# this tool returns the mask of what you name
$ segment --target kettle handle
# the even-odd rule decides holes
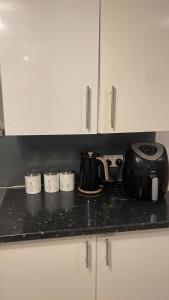
[[[152,179],[152,201],[157,201],[158,200],[158,196],[159,182],[158,177],[154,177],[150,178]]]
[[[108,162],[107,164],[106,158],[105,160],[103,157],[97,157],[96,159],[102,162],[104,168],[105,180],[108,181],[109,179]]]

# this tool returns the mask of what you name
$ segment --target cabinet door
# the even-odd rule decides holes
[[[169,1],[165,0],[101,0],[101,47],[100,98],[99,131],[104,132],[161,131],[169,130],[168,114],[169,108],[169,90],[168,86],[169,70],[169,61],[168,57],[169,49],[168,29],[169,21],[168,17],[169,11]]]
[[[60,239],[48,241],[37,242],[33,243],[33,242],[11,245],[4,245],[0,246],[0,300],[46,300],[48,299],[53,300],[59,299],[64,300],[95,300],[95,274],[96,242],[95,237],[85,238],[80,238]],[[89,268],[86,267],[86,245],[85,241],[88,241],[89,251]]]
[[[99,0],[50,0],[46,1],[38,0],[34,1],[26,0],[0,0],[0,60],[3,101],[4,105],[5,127],[6,135],[70,134],[87,133],[97,133],[97,101],[98,79],[98,60],[99,38]]]
[[[151,300],[149,299],[157,300],[161,299],[168,300],[169,290],[168,280],[169,276],[169,231],[161,230],[160,231],[140,232],[135,233],[117,234],[113,236],[103,237],[98,237],[98,247],[97,251],[98,255],[98,264],[97,269],[98,273],[97,280],[97,286],[98,290],[97,292],[98,300]],[[106,265],[106,244],[107,242],[107,250],[108,260]]]

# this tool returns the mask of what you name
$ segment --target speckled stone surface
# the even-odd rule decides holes
[[[164,199],[154,203],[144,201],[140,201],[128,199],[120,186],[113,187],[109,185],[101,194],[92,197],[83,195],[78,192],[60,192],[53,194],[42,193],[37,195],[26,195],[24,189],[9,189],[0,191],[0,242],[8,242],[40,239],[94,234],[147,229],[153,229],[169,227],[169,194],[166,195]]]

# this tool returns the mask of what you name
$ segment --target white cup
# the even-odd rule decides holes
[[[75,189],[75,174],[74,172],[70,172],[66,171],[67,172],[60,172],[60,190],[63,191],[67,192],[72,191]]]
[[[49,173],[45,173],[44,176],[44,188],[45,192],[50,193],[54,193],[59,191],[59,173],[55,172],[51,172]]]
[[[27,173],[25,176],[25,183],[26,193],[29,194],[37,194],[41,192],[41,175],[38,171],[37,173]]]

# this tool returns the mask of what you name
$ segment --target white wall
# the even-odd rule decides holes
[[[157,132],[156,135],[156,142],[158,142],[165,146],[167,150],[168,154],[168,158],[169,156],[169,132]],[[168,189],[169,191],[169,187],[168,185]]]
[[[165,146],[168,152],[168,156],[169,154],[169,132],[157,132],[156,135],[156,142],[158,142]]]

